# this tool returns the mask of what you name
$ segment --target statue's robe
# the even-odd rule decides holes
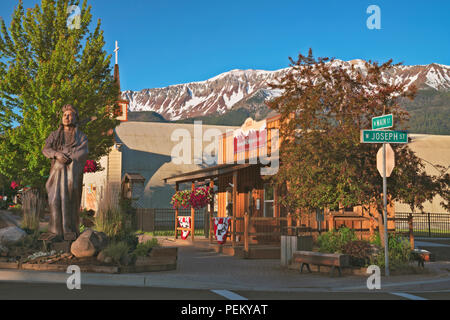
[[[64,237],[65,234],[72,233],[79,235],[79,212],[81,200],[83,179],[83,173],[88,154],[88,143],[87,136],[76,128],[74,135],[74,139],[70,142],[64,142],[58,147],[57,141],[60,130],[64,130],[61,125],[60,128],[50,134],[46,141],[45,147],[42,152],[47,158],[52,159],[50,174],[46,184],[46,188],[48,195],[49,205],[51,216],[49,224],[49,232]],[[69,164],[64,164],[56,160],[55,156],[56,152],[62,152],[69,156],[72,160]]]

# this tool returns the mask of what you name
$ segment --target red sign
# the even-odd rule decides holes
[[[266,145],[267,137],[267,131],[268,130],[264,129],[259,131],[255,130],[250,130],[247,134],[241,133],[234,138],[234,154],[241,152],[255,150]]]

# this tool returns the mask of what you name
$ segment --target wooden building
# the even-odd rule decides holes
[[[279,146],[281,142],[278,138],[278,130],[280,126],[280,115],[260,121],[255,121],[249,117],[239,129],[222,134],[219,141],[218,160],[218,165],[211,167],[169,177],[163,180],[167,183],[175,184],[175,189],[179,190],[181,184],[190,183],[192,189],[197,186],[208,185],[215,188],[214,203],[209,204],[209,211],[210,217],[232,217],[232,222],[230,226],[230,241],[233,246],[241,245],[248,249],[250,245],[262,245],[275,244],[279,245],[281,234],[290,234],[307,233],[316,237],[320,232],[338,228],[344,225],[356,230],[360,238],[367,238],[374,230],[378,223],[372,216],[377,218],[378,214],[374,207],[369,208],[371,215],[361,207],[343,208],[337,212],[311,212],[301,214],[299,219],[297,212],[287,212],[286,208],[280,205],[279,200],[283,195],[283,186],[274,186],[271,182],[271,173],[276,173],[278,163]],[[388,219],[392,219],[394,215],[394,207],[388,207]],[[394,221],[388,220],[388,230],[395,230]],[[213,228],[210,228],[210,239],[213,240]]]

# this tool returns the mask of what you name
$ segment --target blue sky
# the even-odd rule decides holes
[[[226,1],[208,0],[88,0],[93,7],[94,21],[101,18],[106,40],[105,49],[112,54],[115,39],[119,41],[120,50],[119,57],[122,90],[139,90],[195,81],[201,81],[232,69],[256,69],[273,70],[288,67],[288,56],[296,57],[299,52],[306,53],[311,46],[315,56],[327,56],[347,60],[358,58],[383,62],[390,58],[408,65],[438,63],[450,65],[450,1],[382,1],[376,0],[326,1],[280,0],[275,1],[231,0]],[[381,11],[381,30],[369,30],[365,23],[371,14],[365,13],[369,5],[378,5]],[[17,0],[0,0],[0,14],[8,24]],[[25,7],[31,7],[40,0],[24,0]]]

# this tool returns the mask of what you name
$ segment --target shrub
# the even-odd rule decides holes
[[[112,242],[124,242],[132,251],[138,245],[138,239],[133,229],[133,215],[124,212],[124,202],[120,201],[120,193],[118,189],[107,186],[105,192],[104,196],[99,203],[99,208],[95,217],[95,225],[94,229],[98,231],[103,232],[110,238]]]
[[[94,221],[95,229],[99,231],[106,233],[110,238],[114,238],[120,235],[128,227],[129,223],[127,223],[126,215],[122,212],[119,201],[120,193],[118,189],[107,186],[106,188],[104,197],[99,201],[99,207]]]
[[[84,225],[86,227],[90,227],[94,226],[95,223],[94,212],[93,210],[89,210],[83,209],[85,210],[80,211],[79,215],[80,221],[80,223]]]
[[[366,241],[358,240],[356,241],[351,241],[346,243],[343,247],[342,252],[351,256],[351,264],[353,265],[362,267],[367,265],[370,263],[372,255],[372,248],[370,243]]]
[[[119,210],[111,209],[113,210],[101,211],[96,215],[95,221],[95,228],[97,231],[104,232],[108,237],[113,238],[120,234],[123,228],[123,217]]]
[[[411,247],[409,241],[405,238],[399,235],[389,234],[388,239],[389,261],[389,266],[395,269],[404,266],[410,262],[411,256]],[[385,258],[384,245],[381,244],[379,235],[374,238],[374,243],[380,247],[379,254],[373,259],[372,263],[378,265],[382,270],[385,266]]]
[[[138,238],[135,233],[131,230],[129,230],[127,229],[120,233],[116,236],[111,239],[114,241],[121,241],[127,243],[127,244],[131,250],[134,250],[137,246],[139,242]]]
[[[343,227],[337,230],[332,230],[320,235],[317,240],[317,243],[319,247],[319,251],[329,253],[342,253],[344,247],[348,242],[357,240],[356,234],[353,230],[346,227]]]
[[[110,257],[114,263],[121,265],[123,260],[127,257],[130,248],[129,247],[126,242],[114,242],[107,246],[108,247],[103,250],[105,257]]]
[[[156,238],[151,239],[153,240],[149,240],[144,243],[139,243],[133,253],[137,256],[147,256],[150,251],[153,247],[157,247],[159,246],[158,242]]]

